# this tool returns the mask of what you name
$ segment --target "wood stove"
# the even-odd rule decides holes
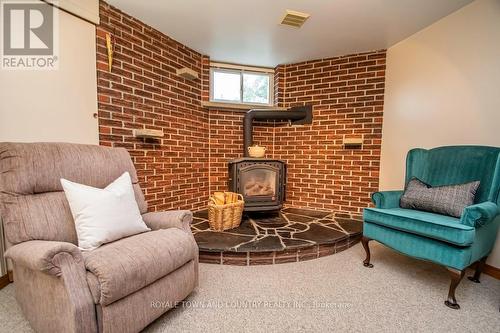
[[[278,210],[282,208],[285,199],[286,177],[286,164],[282,161],[270,159],[244,157],[240,159],[229,161],[228,167],[229,181],[229,187],[230,191],[239,193],[243,195],[245,202],[245,211],[261,211]]]
[[[285,162],[273,159],[257,158],[253,158],[249,157],[248,147],[252,145],[253,141],[253,120],[270,120],[287,121],[292,125],[298,125],[311,124],[313,117],[312,106],[307,105],[305,106],[296,106],[286,110],[253,109],[246,113],[243,120],[243,154],[243,158],[230,161],[228,165],[229,177],[229,190],[243,195],[245,202],[245,211],[261,211],[278,210],[282,208],[285,199],[286,177],[286,166]]]

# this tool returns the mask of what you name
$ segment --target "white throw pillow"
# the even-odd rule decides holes
[[[103,244],[125,237],[151,230],[147,227],[142,218],[136,201],[130,176],[128,172],[127,171],[104,189],[93,187],[72,182],[65,179],[61,179],[61,183],[67,198],[74,219],[78,240],[78,245],[81,250],[92,250]]]

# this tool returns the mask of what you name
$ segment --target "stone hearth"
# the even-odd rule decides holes
[[[194,218],[191,228],[200,249],[200,262],[207,263],[235,265],[258,265],[284,263],[308,260],[336,253],[346,249],[360,241],[362,233],[362,221],[360,215],[354,216],[344,213],[292,208],[286,208],[277,213],[245,213],[241,225],[237,228],[221,232],[210,231],[206,210],[194,213]]]

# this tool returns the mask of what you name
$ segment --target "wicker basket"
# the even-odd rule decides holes
[[[244,202],[242,194],[238,194],[238,201],[234,203],[219,205],[216,204],[214,199],[210,197],[210,201],[208,207],[208,215],[210,228],[215,231],[222,231],[238,227],[241,223],[242,215],[244,207]]]

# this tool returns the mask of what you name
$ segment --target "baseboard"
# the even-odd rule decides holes
[[[485,265],[483,269],[483,273],[484,273],[495,278],[496,279],[500,280],[500,268],[497,268],[493,266],[486,264]]]
[[[0,277],[0,289],[4,288],[6,286],[11,282],[9,278],[9,274],[6,274]]]

